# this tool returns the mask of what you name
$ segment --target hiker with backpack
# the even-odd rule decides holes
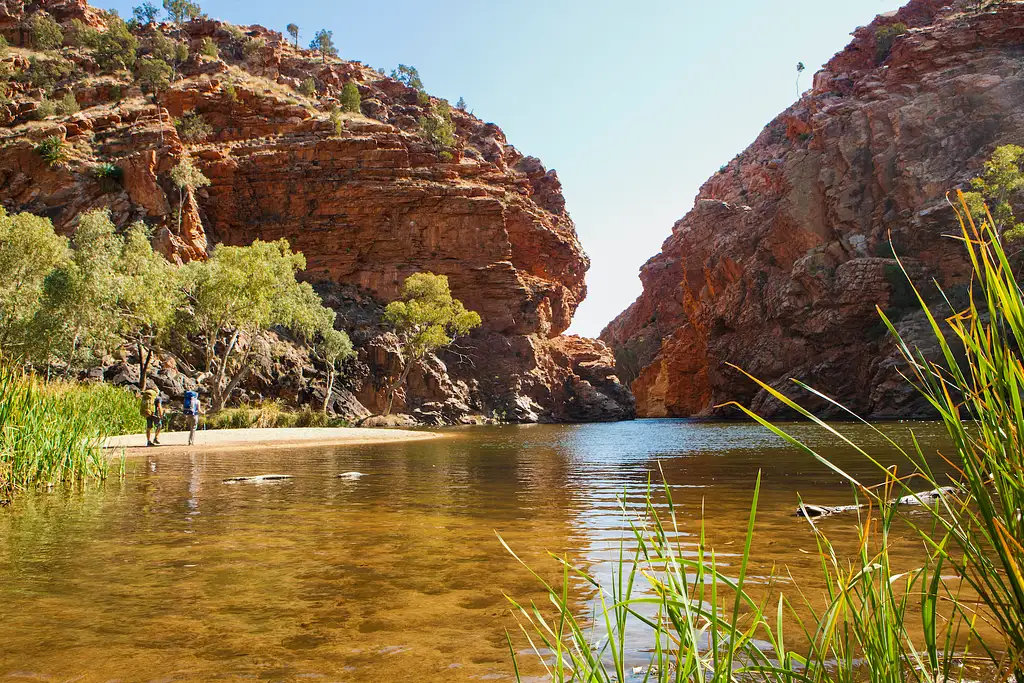
[[[142,415],[146,420],[146,428],[147,446],[160,445],[159,438],[163,420],[163,404],[158,392],[153,389],[146,389],[142,394],[140,410]],[[151,435],[155,428],[155,434]]]
[[[188,445],[193,445],[196,431],[198,424],[198,418],[201,410],[198,392],[189,390],[185,392],[183,400],[183,413],[185,417],[185,424],[189,432]]]

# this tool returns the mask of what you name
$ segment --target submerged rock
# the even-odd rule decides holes
[[[227,478],[221,482],[225,484],[250,483],[260,483],[284,480],[292,479],[293,475],[274,474],[259,475]]]
[[[358,472],[354,471],[350,471],[352,472],[347,472],[337,475],[337,478],[341,479],[350,480],[357,480],[367,475],[363,473]]]

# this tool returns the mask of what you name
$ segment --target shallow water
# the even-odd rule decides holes
[[[504,631],[515,628],[503,592],[522,600],[542,599],[535,580],[501,548],[496,531],[527,561],[551,573],[545,551],[566,554],[599,576],[607,575],[617,554],[622,520],[618,497],[640,505],[648,478],[663,470],[680,510],[685,534],[696,533],[701,512],[720,561],[740,552],[757,470],[763,477],[751,572],[755,580],[781,573],[812,590],[819,573],[814,541],[806,522],[792,517],[800,493],[808,503],[851,503],[850,488],[838,476],[755,425],[649,420],[616,424],[486,427],[451,430],[452,438],[399,444],[199,454],[152,454],[129,463],[126,480],[68,495],[23,495],[0,513],[0,681],[181,681],[222,680],[429,681],[512,680]],[[793,428],[865,482],[880,480],[872,466],[811,426]],[[945,446],[939,425],[890,423],[881,428],[905,442],[912,427],[930,452]],[[854,542],[853,517],[835,517],[822,522],[839,546]],[[882,440],[864,427],[844,427],[887,463],[895,457]],[[258,485],[221,483],[226,477],[272,473],[294,474],[294,479]],[[917,563],[922,550],[908,538],[897,554],[897,562]],[[336,478],[349,470],[367,474],[354,482]],[[638,640],[631,665],[647,661]],[[581,612],[592,594],[579,590]]]

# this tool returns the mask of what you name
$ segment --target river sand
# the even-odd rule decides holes
[[[443,435],[432,432],[395,429],[369,428],[255,428],[247,429],[197,430],[194,445],[188,446],[188,432],[161,432],[159,445],[146,447],[146,434],[126,435],[108,438],[104,443],[104,448],[115,450],[119,454],[123,448],[126,455],[138,455],[155,452],[211,450],[219,451],[241,449],[285,448],[299,446],[321,446],[404,442],[439,438]]]

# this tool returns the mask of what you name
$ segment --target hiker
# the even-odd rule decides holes
[[[158,392],[152,389],[148,389],[142,392],[141,407],[141,414],[146,420],[146,428],[147,446],[160,445],[159,441],[159,437],[162,426],[163,410],[162,402]],[[155,434],[151,433],[155,430]]]
[[[185,424],[189,432],[188,445],[193,445],[196,431],[198,424],[198,419],[201,409],[198,392],[189,390],[185,392],[183,400],[183,413],[185,416]]]

